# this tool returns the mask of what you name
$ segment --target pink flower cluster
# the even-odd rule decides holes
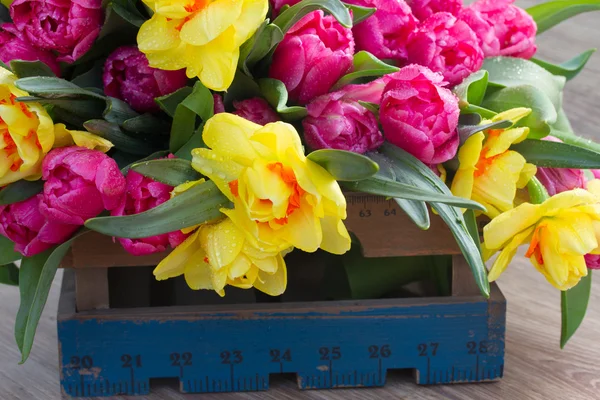
[[[42,177],[44,181],[43,192],[21,202],[0,206],[0,234],[14,242],[15,250],[26,256],[32,256],[64,242],[90,218],[95,217],[105,210],[111,211],[113,215],[128,215],[142,212],[161,204],[169,199],[172,188],[130,171],[126,179],[122,174],[115,161],[102,152],[75,146],[53,149],[44,159]],[[165,250],[168,245],[175,246],[181,243],[186,237],[180,231],[144,239],[120,239],[124,249],[135,255],[148,254]]]
[[[78,59],[90,49],[100,31],[104,16],[100,0],[15,0],[10,6],[10,15],[14,24],[7,23],[0,25],[0,60],[7,63],[15,59],[34,61],[38,60],[44,62],[58,75],[61,74],[57,62],[71,63]]]
[[[514,0],[479,0],[467,7],[459,0],[346,0],[349,4],[378,9],[375,13],[349,30],[319,10],[308,14],[290,29],[275,51],[269,73],[269,77],[281,80],[288,90],[290,101],[306,106],[308,115],[302,122],[306,143],[312,149],[333,148],[363,153],[377,149],[386,140],[402,148],[429,165],[442,163],[455,157],[459,142],[457,131],[459,111],[457,98],[448,90],[482,67],[484,58],[498,55],[530,58],[535,52],[536,24],[526,12],[513,4]],[[402,68],[398,72],[369,83],[332,89],[343,76],[351,71],[354,51],[366,51],[378,58]],[[278,14],[283,6],[297,4],[298,0],[272,0],[273,14]],[[379,120],[365,102],[379,108]]]

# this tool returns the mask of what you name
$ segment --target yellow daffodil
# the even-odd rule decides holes
[[[459,167],[453,180],[451,189],[454,195],[476,201],[486,207],[488,217],[493,218],[504,212],[513,208],[517,189],[523,189],[536,172],[536,167],[526,162],[525,158],[515,151],[509,150],[510,146],[526,139],[529,133],[529,127],[513,127],[506,129],[490,129],[484,132],[480,132],[470,137],[460,149],[458,153]],[[519,108],[500,113],[490,120],[483,121],[482,125],[505,120],[509,120],[514,124],[531,113],[531,109]]]
[[[110,142],[87,132],[71,131],[66,129],[63,124],[54,124],[47,112],[41,104],[32,102],[23,103],[15,100],[19,97],[28,96],[28,93],[19,89],[14,84],[17,78],[9,71],[0,66],[0,187],[21,179],[35,180],[40,178],[43,158],[52,148],[66,146],[74,144],[92,149],[96,148],[102,151],[107,151],[113,146]]]
[[[221,296],[225,296],[224,287],[229,285],[244,289],[255,288],[269,295],[276,296],[284,292],[287,282],[287,274],[282,252],[271,253],[259,250],[253,247],[244,234],[230,219],[226,218],[217,223],[203,225],[193,233],[158,265],[154,272],[157,279],[162,280],[183,275],[189,287],[195,290],[204,289],[214,290]]]
[[[5,7],[9,8],[13,1],[14,0],[1,0],[0,3],[4,5]]]
[[[245,235],[253,247],[271,253],[277,253],[293,246],[307,252],[313,252],[320,248],[335,254],[343,254],[350,249],[350,237],[343,223],[346,216],[346,201],[336,180],[323,168],[305,157],[300,138],[293,126],[282,122],[270,123],[264,127],[232,114],[220,113],[208,120],[203,130],[203,140],[210,149],[196,149],[192,151],[194,168],[212,180],[233,203],[235,208],[222,210]]]
[[[589,253],[600,254],[600,182],[596,181],[588,186],[588,190],[578,189],[561,193],[538,205],[526,203],[496,217],[484,229],[484,252],[487,260],[497,251],[501,251],[489,274],[489,281],[495,281],[508,266],[520,245],[530,244],[526,255],[538,271],[543,274],[552,285],[561,290],[567,290],[573,287],[588,273],[584,256]]]
[[[140,28],[137,39],[139,49],[147,56],[150,66],[165,70],[177,70],[186,68],[188,77],[198,77],[205,86],[216,91],[224,91],[231,85],[238,63],[240,46],[252,36],[265,19],[269,7],[268,0],[143,0],[154,12],[152,18],[144,23]]]

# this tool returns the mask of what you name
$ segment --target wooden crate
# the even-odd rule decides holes
[[[381,386],[385,384],[386,372],[393,369],[413,369],[419,384],[492,381],[502,377],[503,371],[506,301],[495,284],[489,300],[480,296],[473,277],[450,232],[439,218],[432,216],[432,228],[426,232],[419,230],[392,201],[360,195],[348,196],[348,228],[359,237],[366,257],[452,255],[452,296],[349,301],[294,301],[294,297],[274,299],[258,296],[252,291],[230,290],[224,300],[212,293],[189,291],[181,280],[171,280],[160,288],[151,278],[150,270],[165,254],[139,258],[128,255],[108,238],[91,233],[77,240],[65,262],[65,274],[58,315],[59,353],[62,391],[71,396],[145,395],[149,393],[151,380],[157,378],[178,379],[181,392],[190,393],[267,390],[271,374],[295,373],[301,389]],[[311,300],[313,281],[300,282],[299,298]],[[162,300],[169,298],[176,305],[164,306]]]

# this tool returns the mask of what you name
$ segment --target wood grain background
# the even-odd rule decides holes
[[[180,395],[176,389],[164,385],[157,388],[148,399],[204,399],[208,400],[247,399],[344,399],[436,399],[443,398],[460,400],[477,399],[540,399],[559,400],[600,399],[600,283],[596,280],[587,317],[578,333],[563,351],[559,350],[560,312],[560,296],[528,262],[520,258],[509,269],[499,283],[509,303],[507,335],[507,354],[504,380],[497,383],[444,386],[416,386],[412,377],[390,374],[386,388],[365,390],[299,391],[292,380],[273,381],[271,391],[255,393],[195,395]],[[4,286],[0,288],[0,400],[52,400],[61,398],[58,381],[56,328],[55,319],[61,273],[59,273],[40,323],[32,355],[26,365],[18,366],[19,354],[13,338],[13,325],[19,302],[18,289]],[[596,55],[582,74],[568,85],[565,101],[567,111],[577,132],[600,140],[600,55]],[[539,37],[540,57],[553,62],[562,62],[587,49],[600,46],[600,12],[578,17]],[[523,0],[516,3],[525,7],[540,2]]]

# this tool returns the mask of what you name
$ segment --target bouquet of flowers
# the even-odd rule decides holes
[[[561,104],[564,85],[583,69],[593,49],[558,66],[535,58],[536,35],[581,12],[600,10],[600,1],[557,0],[522,10],[511,0],[479,0],[468,6],[459,0],[145,0],[2,0],[0,34],[0,262],[1,281],[20,285],[21,303],[14,332],[24,360],[28,357],[38,321],[58,266],[75,238],[92,230],[115,238],[131,254],[144,255],[173,249],[153,271],[158,280],[184,275],[189,287],[225,294],[227,286],[258,290],[274,297],[285,292],[287,282],[286,255],[293,251],[347,253],[353,241],[343,221],[347,218],[344,190],[391,197],[421,229],[430,228],[429,206],[448,224],[466,258],[483,295],[489,295],[489,284],[503,273],[521,245],[528,246],[526,256],[537,270],[563,294],[563,346],[582,320],[590,290],[590,270],[600,267],[600,180],[595,180],[600,163],[600,146],[575,135]],[[486,223],[481,244],[475,218]],[[489,272],[483,263],[497,254]]]

